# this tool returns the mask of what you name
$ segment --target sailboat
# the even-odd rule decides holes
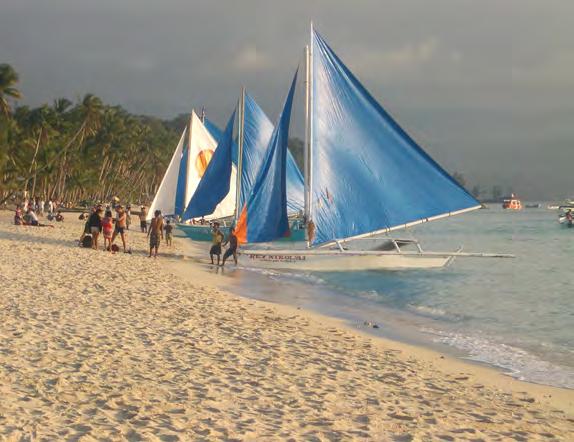
[[[225,133],[221,136],[221,141],[199,185],[181,219],[188,220],[205,216],[219,220],[224,234],[228,234],[229,226],[237,222],[239,212],[251,190],[265,156],[269,140],[273,131],[273,125],[254,99],[243,88],[237,108],[238,126],[237,144],[232,141],[234,112],[228,123]],[[303,211],[304,201],[304,190],[303,177],[291,153],[287,149],[286,160],[287,181],[286,185],[288,210],[294,235],[286,239],[291,241],[304,240],[304,229],[300,228],[300,220],[296,217]],[[182,223],[177,225],[188,238],[198,241],[211,240],[211,228],[206,225]],[[225,199],[228,210],[224,213],[214,211],[214,207],[220,208],[222,196],[228,191]],[[231,164],[233,163],[233,172],[230,176]]]
[[[216,137],[221,136],[212,123],[207,123],[213,128],[214,132],[210,132],[196,113],[192,111],[189,124],[183,131],[176,148],[148,211],[148,220],[153,218],[155,210],[160,210],[163,216],[174,217],[179,217],[183,214],[205,171],[217,146]]]
[[[289,234],[286,209],[284,155],[290,118],[293,84],[285,102],[282,114],[271,138],[264,166],[240,217],[237,231],[240,242],[246,244],[241,251],[241,261],[250,266],[285,269],[336,271],[444,267],[456,257],[510,257],[512,255],[477,253],[423,251],[417,240],[398,240],[386,236],[391,232],[435,220],[480,209],[480,204],[425,152],[395,121],[367,91],[315,30],[311,27],[311,46],[306,48],[306,134],[304,179],[305,187],[305,201],[306,247],[280,249],[267,243]]]

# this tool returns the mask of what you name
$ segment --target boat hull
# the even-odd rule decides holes
[[[397,253],[392,253],[377,255],[365,255],[336,252],[318,255],[297,253],[296,251],[279,251],[275,252],[271,250],[265,253],[244,250],[239,253],[239,262],[246,267],[254,267],[268,269],[314,271],[344,271],[387,270],[416,269],[425,269],[440,268],[448,266],[454,258],[446,256],[427,256],[405,255]]]

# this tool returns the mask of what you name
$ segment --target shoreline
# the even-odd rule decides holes
[[[217,268],[208,263],[207,259],[188,258],[181,260],[172,260],[173,268],[181,278],[192,279],[197,275],[190,276],[187,259],[200,263],[193,271],[200,272],[208,285],[245,300],[259,303],[265,306],[275,308],[279,314],[290,315],[296,314],[304,315],[312,321],[343,328],[347,331],[364,337],[373,341],[380,347],[399,351],[404,354],[404,359],[414,358],[421,359],[428,363],[436,365],[440,370],[450,374],[471,374],[477,382],[492,386],[506,392],[519,393],[525,392],[535,397],[537,401],[559,408],[574,417],[574,389],[527,381],[515,378],[508,374],[504,373],[502,368],[487,363],[463,357],[464,352],[453,347],[449,347],[444,344],[426,345],[419,340],[410,339],[408,340],[396,333],[391,337],[385,334],[384,327],[376,331],[368,327],[359,327],[346,318],[320,312],[315,309],[298,306],[294,303],[287,302],[284,297],[277,301],[272,301],[264,296],[251,296],[241,294],[247,289],[239,290],[231,284],[232,278],[222,278]],[[192,241],[184,237],[178,238],[187,242]],[[188,245],[185,250],[188,254],[190,250]]]
[[[83,225],[71,216],[53,229],[9,225],[10,214],[0,211],[0,396],[0,439],[43,438],[57,440],[72,438],[154,440],[226,439],[241,440],[327,439],[424,440],[435,437],[445,439],[492,439],[510,437],[562,440],[574,431],[573,392],[516,381],[497,372],[427,350],[364,333],[337,320],[296,308],[242,297],[220,285],[223,278],[185,255],[180,237],[169,250],[163,243],[158,260],[147,258],[145,235],[130,230],[129,238],[134,254],[97,252],[75,246]]]

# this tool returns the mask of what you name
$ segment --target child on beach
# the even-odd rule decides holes
[[[107,210],[105,213],[105,216],[102,221],[102,229],[104,237],[104,250],[107,250],[111,252],[112,237],[114,229],[113,223],[113,219],[111,210]]]
[[[154,257],[157,258],[157,255],[160,244],[160,235],[163,240],[163,219],[161,216],[161,211],[157,210],[154,213],[154,217],[151,221],[150,226],[148,230],[148,236],[150,240],[150,248],[149,257],[153,256],[152,255],[152,251],[155,249]]]
[[[141,206],[140,213],[139,215],[141,232],[143,233],[147,233],[147,222],[146,217],[147,219],[147,211],[145,206]]]
[[[19,207],[21,206],[17,206],[14,217],[14,224],[17,225],[23,225],[24,223],[24,221],[21,208]]]
[[[131,206],[129,205],[127,205],[126,210],[126,230],[129,230],[131,223]]]
[[[224,254],[223,259],[221,266],[224,267],[226,261],[229,257],[233,255],[235,265],[237,265],[237,253],[238,241],[234,228],[231,227],[229,235],[227,239],[222,245],[224,246],[229,243],[229,247]]]
[[[171,224],[169,218],[166,223],[165,230],[166,235],[165,237],[166,241],[166,245],[171,247],[172,243],[172,237],[173,225]]]

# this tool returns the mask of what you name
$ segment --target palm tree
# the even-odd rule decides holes
[[[19,79],[17,72],[8,64],[0,64],[0,110],[7,118],[11,112],[11,107],[8,101],[8,98],[16,99],[21,98],[21,93],[15,86]]]

